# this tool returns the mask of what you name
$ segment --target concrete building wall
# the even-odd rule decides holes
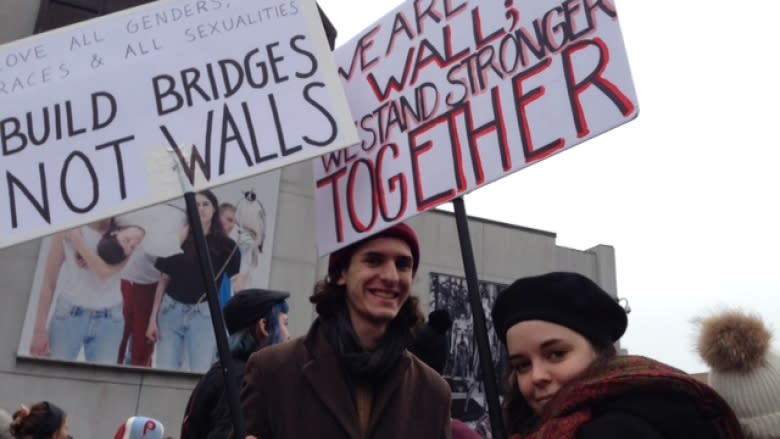
[[[159,418],[165,425],[168,436],[178,437],[181,420],[190,391],[198,379],[197,375],[122,368],[98,367],[58,362],[17,358],[17,350],[26,312],[40,245],[39,240],[0,250],[0,386],[0,407],[12,411],[20,404],[47,399],[59,404],[69,413],[72,435],[80,439],[104,439],[113,436],[117,428],[127,417],[138,414]],[[469,225],[478,273],[481,280],[508,283],[519,277],[555,270],[577,271],[593,278],[612,294],[616,294],[614,250],[610,247],[601,245],[585,252],[556,246],[554,233],[547,232],[472,218]],[[326,260],[316,255],[316,222],[311,165],[307,162],[287,167],[282,173],[269,288],[291,291],[290,329],[293,336],[304,334],[313,318],[313,309],[308,300],[313,285],[325,272]],[[421,264],[413,289],[427,307],[430,272],[464,276],[454,216],[449,212],[433,211],[414,218],[408,222],[420,235],[422,250]],[[0,44],[31,34],[39,4],[36,0],[3,0],[0,4]]]
[[[3,0],[0,4],[0,44],[11,41],[31,35],[33,31],[39,7],[39,0]]]

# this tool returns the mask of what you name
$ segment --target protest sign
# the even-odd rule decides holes
[[[197,191],[288,165],[358,141],[314,0],[280,0],[260,2],[249,0],[174,0],[150,4],[0,46],[0,225],[0,247],[178,197],[184,193],[173,165],[181,168]]]
[[[323,255],[383,228],[427,210],[634,119],[639,111],[614,5],[608,0],[558,0],[481,2],[474,0],[408,0],[336,51],[336,61],[361,143],[313,159],[318,217],[318,252]]]

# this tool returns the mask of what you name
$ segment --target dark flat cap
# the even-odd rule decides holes
[[[223,309],[223,313],[225,321],[229,334],[233,334],[238,331],[255,324],[261,319],[267,316],[271,309],[274,305],[287,299],[291,295],[286,292],[261,289],[247,289],[239,292],[232,296]]]
[[[593,343],[598,344],[617,341],[625,332],[627,325],[627,314],[616,300],[590,279],[578,273],[564,272],[553,272],[544,275],[521,278],[517,280],[499,294],[492,310],[492,318],[499,338],[505,344],[507,331],[517,323],[530,320],[542,320],[562,325],[579,333]]]

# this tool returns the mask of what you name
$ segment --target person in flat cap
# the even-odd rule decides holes
[[[399,223],[334,252],[329,256],[327,276],[315,285],[311,300],[318,315],[306,335],[290,342],[261,350],[250,357],[241,391],[242,411],[247,434],[262,439],[354,438],[377,439],[437,439],[450,437],[450,390],[446,380],[407,351],[413,328],[422,318],[417,299],[409,293],[420,262],[420,248],[416,232],[406,224]]]
[[[244,375],[247,361],[250,355],[257,351],[289,340],[288,323],[289,306],[286,300],[289,296],[288,292],[260,289],[247,289],[239,292],[232,296],[223,309],[224,320],[229,336],[229,342],[233,366],[239,386]],[[201,379],[194,389],[188,402],[181,430],[181,439],[210,438],[208,439],[229,438],[232,432],[232,427],[227,396],[224,391],[222,368],[218,360]]]
[[[617,354],[614,345],[624,333],[628,323],[626,313],[616,300],[590,279],[578,273],[554,272],[518,279],[499,294],[492,310],[492,317],[498,336],[507,349],[511,367],[507,383],[509,390],[504,399],[504,413],[507,429],[514,439],[600,439],[623,438],[666,439],[699,438],[704,439],[736,439],[744,438],[738,422],[729,405],[708,386],[679,370],[649,358]]]

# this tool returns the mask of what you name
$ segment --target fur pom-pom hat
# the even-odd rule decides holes
[[[697,344],[698,353],[711,369],[708,376],[708,382],[730,405],[739,419],[745,432],[748,437],[759,439],[780,438],[780,355],[771,348],[771,333],[760,318],[756,315],[734,310],[727,310],[699,320],[700,332]]]

